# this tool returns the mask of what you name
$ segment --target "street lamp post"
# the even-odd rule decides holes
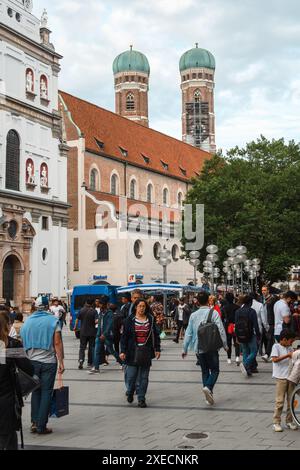
[[[164,248],[160,251],[159,256],[159,263],[163,268],[163,283],[166,284],[167,282],[167,268],[170,263],[171,265],[171,261],[170,257],[171,253],[164,245]],[[164,301],[164,313],[166,316],[167,312],[167,296],[165,292],[164,293],[163,297]]]
[[[208,254],[206,258],[206,261],[212,265],[207,265],[210,267],[208,272],[211,274],[212,294],[216,293],[215,292],[215,287],[214,283],[215,277],[216,279],[219,277],[220,273],[219,269],[215,267],[216,262],[220,259],[219,258],[217,254],[219,250],[218,246],[214,245],[209,245],[206,250]]]
[[[200,258],[200,252],[198,251],[193,251],[189,253],[190,261],[190,265],[194,267],[194,285],[196,288],[197,284],[197,268],[199,267],[200,263],[199,256]]]

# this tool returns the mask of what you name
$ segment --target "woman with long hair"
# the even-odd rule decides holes
[[[145,300],[141,299],[136,302],[132,315],[125,321],[123,334],[121,340],[121,350],[120,359],[126,364],[125,369],[125,382],[127,391],[126,393],[128,403],[132,403],[134,399],[135,390],[138,398],[138,406],[141,408],[147,408],[146,396],[149,380],[149,374],[152,363],[152,359],[156,358],[158,360],[160,357],[160,336],[154,318],[150,313],[150,308]]]
[[[33,368],[30,361],[26,358],[24,353],[24,358],[18,357],[13,357],[13,349],[18,349],[22,348],[21,343],[9,336],[10,328],[10,319],[7,311],[0,311],[0,450],[18,450],[17,431],[21,430],[21,409],[23,405],[23,401],[17,386],[15,372],[15,368],[21,369],[29,375],[33,377]]]

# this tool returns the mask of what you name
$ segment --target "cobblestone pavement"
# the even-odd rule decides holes
[[[111,364],[107,367],[103,367],[99,375],[89,376],[86,369],[81,371],[77,369],[79,342],[71,333],[65,331],[64,338],[66,359],[65,364],[67,370],[64,376],[64,384],[70,387],[70,416],[59,419],[50,419],[49,426],[55,431],[49,436],[30,435],[30,407],[28,399],[24,411],[23,420],[25,444],[27,449],[60,448],[68,449],[173,450],[180,446],[191,446],[195,449],[258,449],[300,449],[300,430],[294,431],[285,429],[283,433],[274,433],[272,429],[272,417],[274,402],[275,387],[271,375],[271,364],[258,363],[260,373],[249,379],[244,378],[235,364],[228,365],[224,353],[221,357],[221,373],[215,390],[216,406],[210,407],[206,406],[202,392],[200,368],[196,366],[194,355],[190,354],[184,362],[181,358],[181,347],[169,340],[163,341],[162,359],[155,362],[151,371],[147,401],[149,406],[146,410],[137,408],[136,402],[132,405],[126,404],[123,374],[118,365]],[[206,433],[208,438],[191,440],[184,437],[191,433]]]

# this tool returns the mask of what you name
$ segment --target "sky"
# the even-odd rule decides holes
[[[216,60],[216,87],[215,92],[216,138],[217,148],[225,150],[256,139],[262,134],[269,138],[282,138],[300,141],[300,0],[174,0],[34,0],[34,14],[40,18],[43,8],[47,9],[49,19],[48,25],[52,32],[51,40],[57,51],[64,56],[60,78],[59,88],[114,112],[114,89],[112,66],[114,58],[133,44],[134,49],[141,51],[147,56],[151,68],[149,102],[150,127],[177,138],[181,139],[181,99],[179,61],[182,54],[193,47],[197,41],[199,46],[212,52]]]

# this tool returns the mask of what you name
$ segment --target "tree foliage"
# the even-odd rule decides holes
[[[249,143],[242,149],[237,147],[228,151],[226,157],[221,153],[217,154],[210,160],[206,162],[199,178],[193,180],[192,185],[185,202],[189,204],[205,204],[205,244],[213,243],[218,245],[220,249],[220,262],[224,260],[228,249],[241,243],[247,246],[250,257],[260,257],[264,281],[273,282],[286,279],[292,266],[300,263],[300,145],[291,140],[287,145],[283,139],[270,141],[262,136],[257,141]],[[201,256],[205,256],[204,249]]]

